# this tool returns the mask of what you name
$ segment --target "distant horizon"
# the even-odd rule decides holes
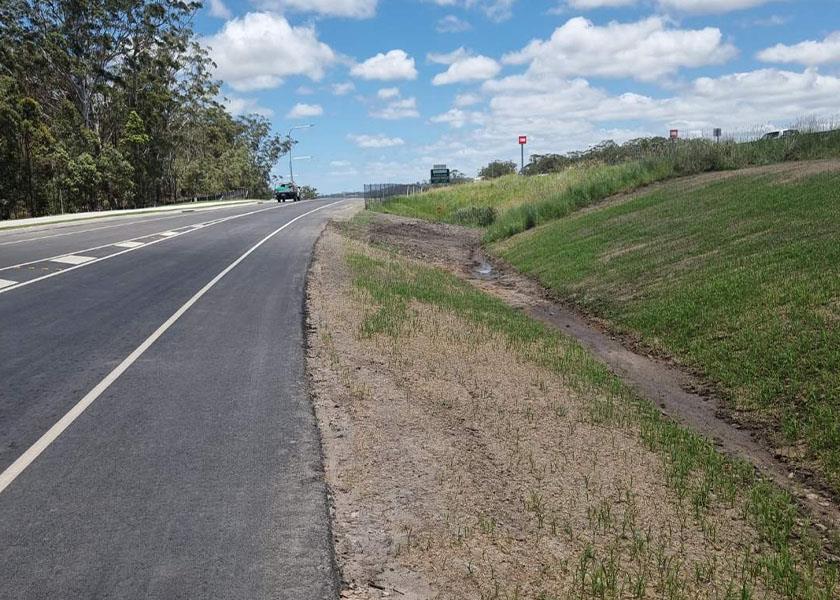
[[[401,2],[370,0],[210,0],[195,18],[196,32],[218,66],[215,75],[224,82],[220,98],[233,113],[268,115],[278,133],[305,122],[316,126],[296,133],[297,151],[313,158],[295,164],[295,179],[324,193],[361,189],[365,182],[421,181],[434,163],[444,163],[471,176],[493,159],[520,161],[517,135],[529,135],[527,154],[563,153],[584,149],[607,139],[621,143],[632,138],[665,135],[673,127],[688,136],[717,127],[732,131],[783,129],[801,119],[838,119],[840,88],[840,23],[825,19],[839,10],[833,0],[810,0],[794,3],[772,0],[555,0],[524,3],[513,0],[412,0]],[[288,163],[281,160],[274,173],[288,176]]]

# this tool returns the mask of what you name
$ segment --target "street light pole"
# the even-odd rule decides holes
[[[287,138],[289,142],[289,159],[290,179],[290,183],[294,186],[293,167],[292,161],[293,161],[292,155],[293,143],[291,135],[292,131],[302,129],[314,127],[314,124],[308,124],[291,127],[287,135]]]

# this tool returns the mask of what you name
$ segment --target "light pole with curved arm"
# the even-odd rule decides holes
[[[289,142],[289,160],[290,178],[290,182],[293,186],[294,184],[292,157],[293,141],[291,137],[292,131],[300,129],[304,129],[314,127],[314,124],[304,124],[306,125],[301,125],[290,128],[288,133],[287,138]]]

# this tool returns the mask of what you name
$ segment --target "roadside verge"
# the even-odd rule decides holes
[[[337,557],[347,586],[344,597],[380,597],[398,592],[403,597],[503,597],[830,598],[836,585],[836,571],[826,558],[826,543],[799,517],[789,496],[757,476],[747,464],[722,456],[708,441],[673,423],[619,380],[579,344],[440,269],[430,268],[428,257],[419,252],[411,259],[393,252],[385,240],[376,248],[330,227],[319,242],[309,281],[309,366],[324,448],[327,479],[332,492]],[[366,214],[354,222],[367,232]]]

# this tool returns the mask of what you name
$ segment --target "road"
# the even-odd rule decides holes
[[[103,221],[0,232],[0,598],[147,598],[316,599],[337,596],[318,435],[306,385],[303,322],[305,277],[314,242],[326,219],[344,204],[319,200],[290,204],[263,203],[204,212]]]

